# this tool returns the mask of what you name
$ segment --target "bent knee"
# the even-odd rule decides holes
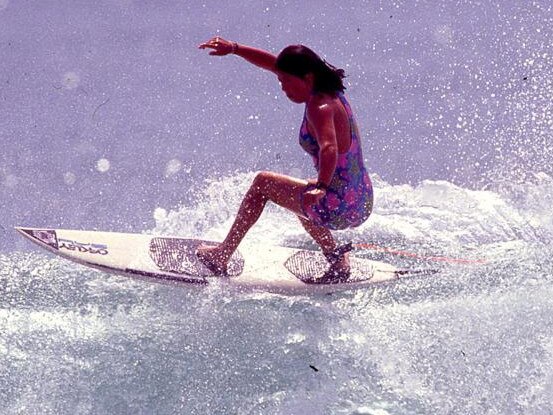
[[[257,172],[254,178],[254,183],[258,181],[263,181],[269,179],[272,174],[272,172],[268,171],[261,171]]]
[[[266,171],[261,171],[256,174],[251,187],[257,190],[262,190],[264,189],[273,182],[274,182],[274,175],[272,172]]]

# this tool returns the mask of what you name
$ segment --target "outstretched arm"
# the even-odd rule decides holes
[[[220,37],[214,37],[208,41],[199,45],[199,49],[213,49],[210,53],[210,55],[217,56],[224,56],[230,54],[238,55],[254,65],[266,70],[276,73],[276,69],[275,65],[276,61],[276,56],[267,51],[240,44],[236,42],[229,41]]]

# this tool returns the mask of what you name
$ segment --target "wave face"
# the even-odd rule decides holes
[[[110,413],[271,414],[356,414],[547,413],[553,402],[553,334],[553,267],[551,243],[553,218],[545,200],[553,196],[553,180],[544,173],[525,185],[507,186],[501,183],[476,192],[445,181],[424,181],[419,186],[391,185],[375,176],[377,203],[373,216],[356,231],[336,233],[339,239],[393,248],[395,252],[361,249],[357,253],[406,266],[438,268],[438,274],[331,296],[280,296],[261,292],[241,293],[216,285],[201,289],[150,284],[97,272],[42,253],[16,252],[0,254],[0,320],[1,406],[6,414]],[[208,183],[195,202],[175,210],[156,209],[154,232],[223,238],[254,173],[244,173]],[[248,244],[278,244],[297,247],[314,247],[294,216],[277,207],[270,205],[245,240],[245,250]],[[486,261],[482,263],[456,263],[454,257]]]

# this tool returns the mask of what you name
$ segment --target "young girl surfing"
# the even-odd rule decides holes
[[[222,243],[216,246],[199,246],[197,255],[202,263],[216,275],[225,275],[228,261],[250,228],[257,222],[268,200],[291,211],[298,217],[306,231],[314,238],[329,262],[329,268],[320,282],[344,282],[349,276],[350,270],[348,252],[352,246],[338,247],[331,231],[357,227],[367,220],[372,211],[373,199],[372,184],[364,166],[361,148],[361,138],[350,106],[344,95],[344,71],[329,64],[310,49],[302,45],[288,46],[276,56],[266,51],[216,37],[198,46],[202,49],[211,49],[210,56],[238,55],[255,66],[275,73],[286,96],[294,103],[305,104],[305,111],[299,134],[299,144],[313,159],[318,178],[308,180],[266,171],[258,173],[244,197],[231,229]]]

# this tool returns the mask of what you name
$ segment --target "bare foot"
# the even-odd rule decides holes
[[[202,244],[196,249],[196,254],[198,258],[214,275],[219,276],[227,276],[227,270],[228,258],[224,254],[223,250],[220,245],[218,246],[214,246]]]
[[[341,259],[330,266],[330,268],[334,271],[343,273],[345,272],[349,273],[351,268],[350,267],[349,255],[347,252]]]

